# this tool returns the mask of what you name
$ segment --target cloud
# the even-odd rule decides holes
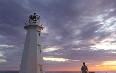
[[[0,44],[0,48],[9,48],[14,46],[12,45]]]
[[[97,65],[97,64],[109,59],[114,60],[115,58],[115,48],[107,50],[104,50],[105,48],[101,49],[101,47],[99,49],[98,45],[100,46],[105,46],[106,48],[106,44],[104,45],[104,42],[109,42],[107,43],[111,45],[109,46],[115,45],[116,41],[115,38],[116,27],[115,22],[116,14],[116,7],[115,0],[110,0],[112,1],[106,0],[56,0],[24,0],[18,1],[14,0],[10,1],[5,0],[0,2],[0,43],[2,48],[4,47],[5,49],[0,49],[4,54],[4,59],[8,61],[3,64],[1,64],[2,66],[7,67],[7,64],[14,67],[15,66],[19,67],[23,49],[26,30],[23,29],[24,25],[25,22],[28,21],[28,16],[34,12],[38,13],[41,17],[42,22],[43,21],[45,29],[41,35],[42,37],[42,47],[44,51],[44,56],[47,57],[51,56],[55,58],[55,62],[57,57],[57,59],[59,59],[64,58],[62,59],[67,59],[69,60],[63,63],[55,63],[56,62],[50,63],[52,62],[46,63],[54,66],[59,65],[56,67],[58,67],[62,64],[63,67],[67,64],[71,66],[71,64],[75,65],[75,60],[79,65],[77,66],[81,65],[81,62],[86,61],[90,65]],[[91,46],[97,47],[96,50]],[[95,61],[99,61],[100,62],[95,62]]]
[[[1,51],[0,52],[0,57],[3,57],[5,53]]]

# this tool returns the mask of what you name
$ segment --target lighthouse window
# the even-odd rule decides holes
[[[40,34],[39,32],[39,36],[40,38]]]
[[[40,46],[39,43],[38,46]]]
[[[42,65],[38,65],[40,66],[40,71],[42,71]]]
[[[40,52],[41,54],[41,50],[40,48]]]

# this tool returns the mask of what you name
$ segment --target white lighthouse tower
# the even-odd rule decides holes
[[[24,27],[27,31],[24,47],[23,54],[21,62],[20,69],[19,73],[44,73],[43,68],[43,59],[41,47],[40,36],[41,30],[43,29],[42,25],[39,24],[41,23],[37,23],[40,21],[40,16],[36,15],[36,13],[33,14],[35,15],[30,15],[29,18],[29,23],[26,23],[26,27],[25,25]]]

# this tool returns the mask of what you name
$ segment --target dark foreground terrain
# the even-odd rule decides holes
[[[19,73],[19,71],[0,71],[0,73]]]
[[[46,71],[48,72],[44,72],[47,73],[82,73],[79,71]],[[19,73],[19,71],[0,71],[0,73]],[[105,71],[101,71],[97,72],[94,73],[116,73],[116,70],[115,72],[111,72],[107,71],[109,72]],[[91,73],[91,72],[90,71],[90,73]]]

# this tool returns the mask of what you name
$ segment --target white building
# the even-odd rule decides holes
[[[43,66],[43,59],[41,47],[40,36],[41,30],[43,29],[42,25],[39,25],[41,24],[37,22],[40,21],[40,16],[36,15],[36,13],[33,14],[35,15],[30,15],[29,18],[29,23],[26,23],[26,27],[25,25],[24,27],[27,31],[24,47],[23,54],[20,67],[20,73],[44,73]]]

